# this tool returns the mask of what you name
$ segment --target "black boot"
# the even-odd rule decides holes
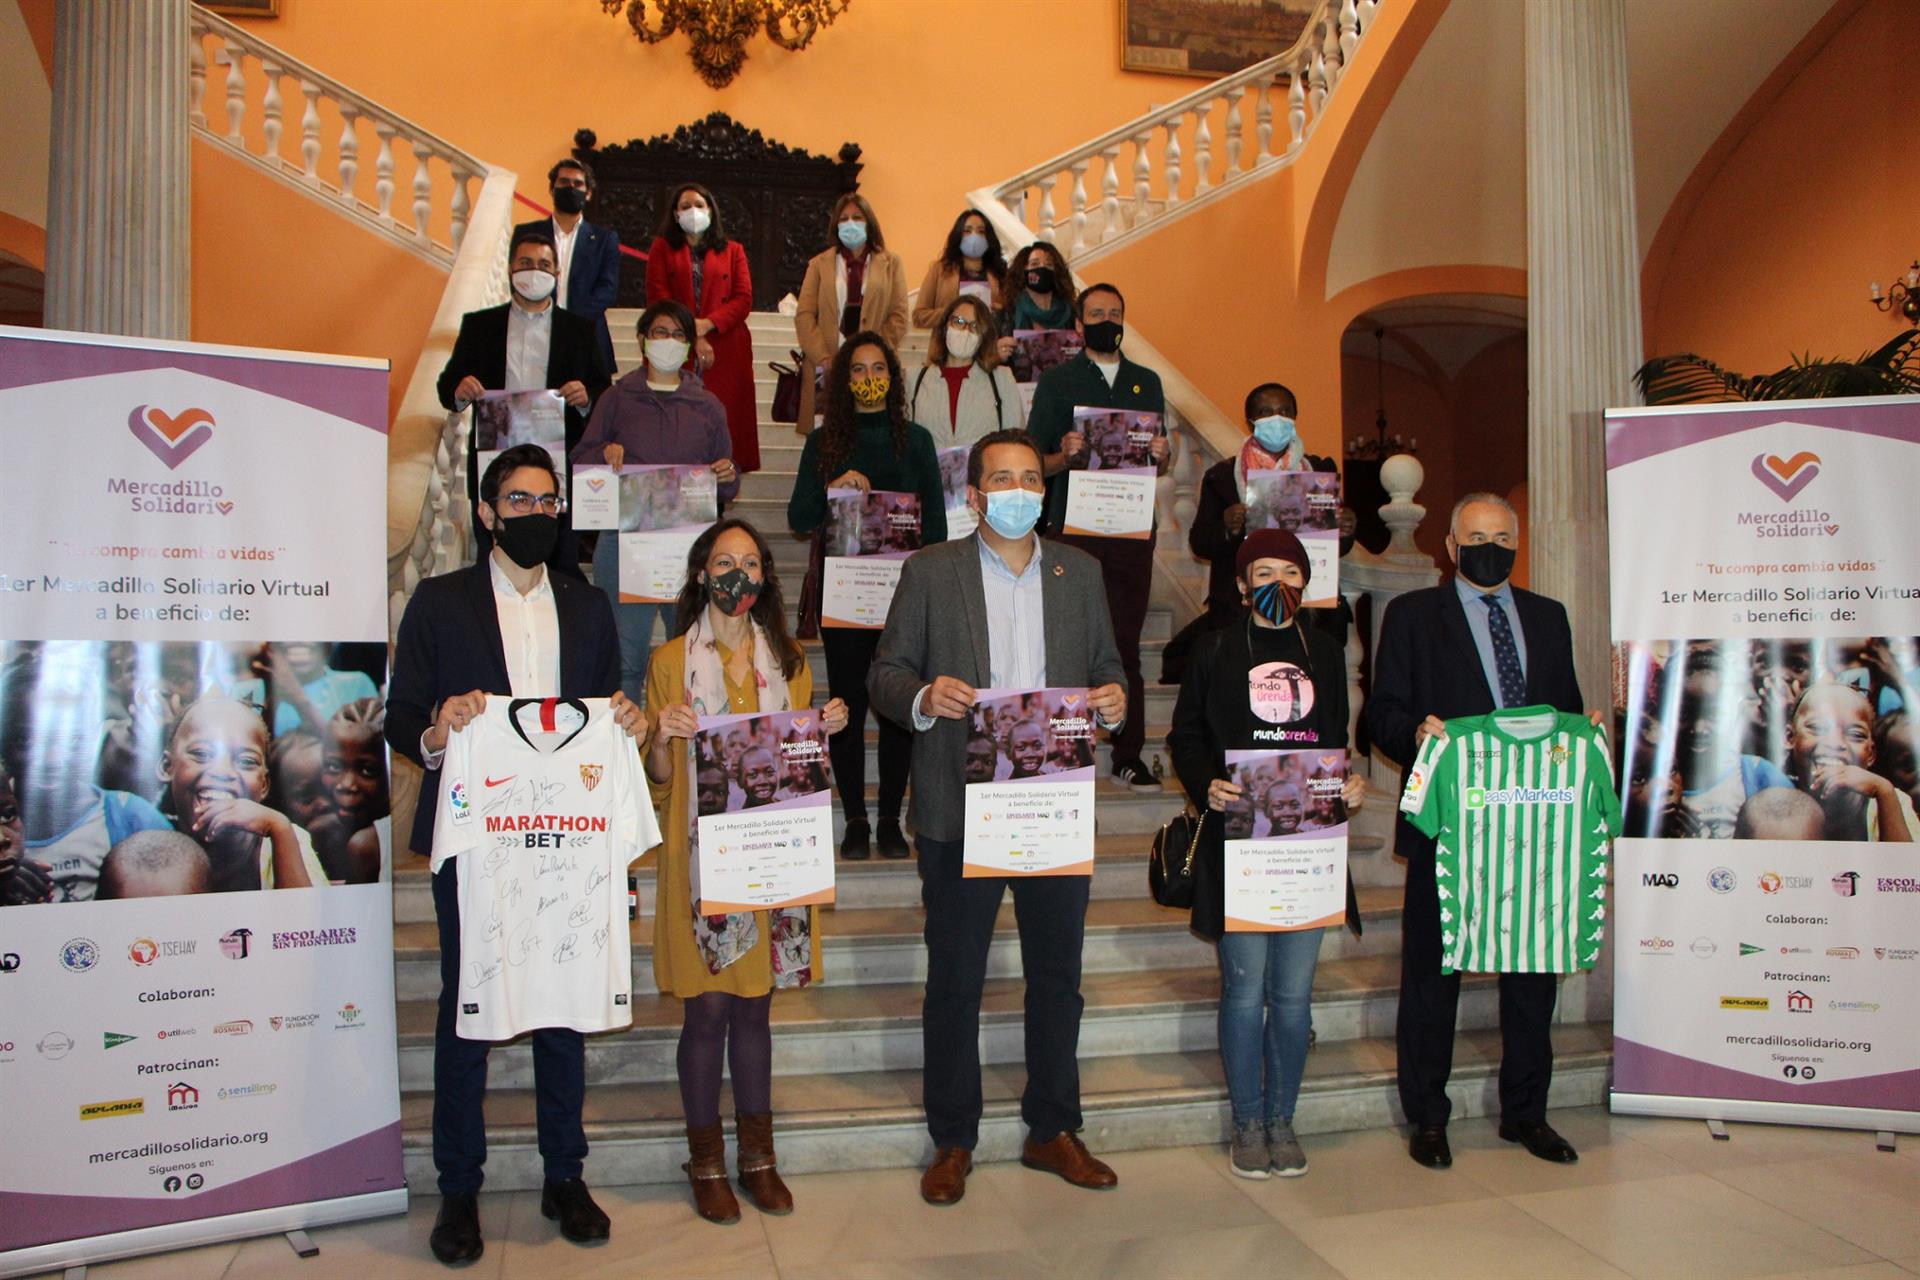
[[[867,820],[861,819],[847,821],[839,852],[840,859],[852,861],[864,861],[870,857],[871,827]]]
[[[883,818],[879,821],[876,834],[876,841],[882,858],[897,860],[909,858],[911,852],[899,820],[899,818]]]

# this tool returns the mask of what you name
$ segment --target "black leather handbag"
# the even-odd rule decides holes
[[[1197,814],[1189,807],[1161,825],[1153,840],[1148,867],[1148,882],[1151,895],[1160,906],[1189,910],[1193,905],[1195,889],[1194,866],[1207,814]]]

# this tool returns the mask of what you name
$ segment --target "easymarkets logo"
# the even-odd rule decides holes
[[[125,1099],[84,1104],[79,1107],[79,1119],[83,1121],[144,1114],[144,1098]]]
[[[1465,807],[1469,810],[1476,810],[1491,806],[1509,806],[1525,804],[1571,804],[1576,796],[1572,788],[1538,788],[1520,787],[1493,789],[1473,787],[1465,792]]]

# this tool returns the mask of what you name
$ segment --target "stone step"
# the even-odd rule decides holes
[[[780,1166],[785,1173],[922,1167],[931,1157],[918,1070],[905,1068],[824,1074],[783,1071],[776,1062],[773,1087]],[[1102,1158],[1135,1150],[1225,1142],[1229,1112],[1219,1056],[1212,1043],[1189,1050],[1082,1058],[1083,1139]],[[592,1185],[684,1183],[684,1123],[677,1086],[670,1078],[654,1083],[592,1083],[584,1101],[590,1153],[584,1177]],[[1294,1125],[1303,1136],[1391,1125],[1403,1122],[1394,1085],[1395,1047],[1390,1032],[1334,1043],[1323,1036],[1308,1061]],[[531,1087],[492,1087],[488,1094],[488,1187],[497,1190],[534,1190],[542,1183]],[[1567,1023],[1556,1029],[1551,1108],[1593,1105],[1605,1099],[1613,1040],[1610,1023]],[[1475,1027],[1457,1035],[1449,1092],[1456,1118],[1497,1114],[1498,1031]],[[983,1071],[984,1112],[974,1159],[981,1163],[1016,1159],[1025,1134],[1019,1103],[1025,1072],[1015,1067]],[[436,1193],[431,1158],[431,1092],[409,1091],[403,1095],[403,1142],[409,1187],[420,1195]],[[1112,1161],[1123,1178],[1128,1167],[1123,1155]]]
[[[1212,945],[1190,932],[1187,912],[1161,908],[1145,895],[1144,868],[1131,897],[1099,900],[1089,904],[1083,960],[1084,972],[1099,973],[1201,966],[1212,961]],[[927,977],[923,911],[917,904],[897,907],[826,907],[819,913],[826,959],[833,985],[922,984]],[[1358,891],[1364,931],[1358,939],[1345,929],[1327,932],[1321,951],[1323,961],[1398,953],[1401,894],[1395,889],[1366,887]],[[438,931],[431,921],[395,924],[396,999],[433,1000],[440,989]],[[989,957],[988,977],[1016,977],[1021,973],[1014,911],[1010,897],[1003,905]],[[634,993],[656,994],[651,957],[655,920],[650,917],[631,922]]]
[[[922,982],[862,985],[835,981],[831,948],[824,953],[825,984],[779,994],[772,1008],[772,1049],[775,1074],[839,1074],[871,1070],[918,1069],[922,1062]],[[1191,967],[1085,973],[1081,986],[1085,1005],[1078,1048],[1082,1059],[1216,1047],[1219,968],[1203,951]],[[1394,954],[1322,961],[1316,973],[1313,1017],[1318,1039],[1328,1043],[1392,1034],[1397,1007],[1400,958]],[[587,1037],[587,1078],[595,1082],[644,1083],[673,1080],[682,1009],[677,998],[635,992],[633,1027]],[[989,978],[984,987],[981,1020],[982,1062],[1001,1064],[1022,1061],[1024,983],[1017,977]],[[431,1087],[435,1001],[424,998],[397,1002],[401,1089]],[[1471,974],[1463,980],[1458,1023],[1464,1030],[1498,1025],[1497,976]],[[507,1088],[534,1084],[530,1036],[495,1046],[490,1058],[490,1082]],[[1572,975],[1563,983],[1562,1008],[1584,1009],[1587,975]]]

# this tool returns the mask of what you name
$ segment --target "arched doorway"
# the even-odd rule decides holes
[[[1341,349],[1343,445],[1348,501],[1360,517],[1359,539],[1372,550],[1384,548],[1387,534],[1376,513],[1385,496],[1378,479],[1379,463],[1394,452],[1413,452],[1426,471],[1419,499],[1431,514],[1415,534],[1419,548],[1444,565],[1445,515],[1459,494],[1486,489],[1509,497],[1520,511],[1524,529],[1527,473],[1526,300],[1502,295],[1457,293],[1409,297],[1374,306],[1356,316],[1343,333]]]

